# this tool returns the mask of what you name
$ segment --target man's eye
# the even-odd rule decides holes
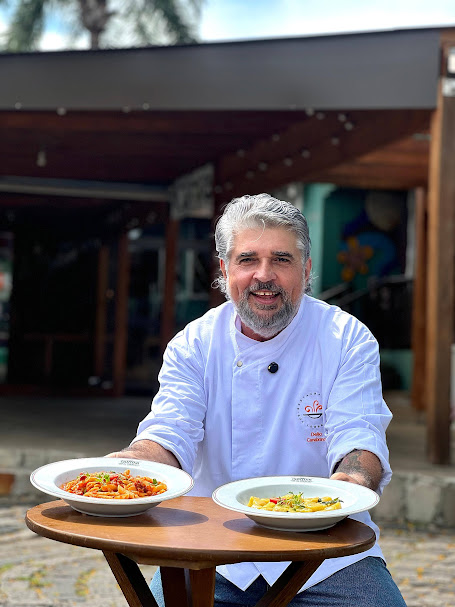
[[[253,261],[253,258],[251,257],[244,257],[239,260],[239,264],[246,263]]]
[[[288,263],[290,261],[289,258],[283,257],[279,257],[275,259],[279,262],[283,262]]]

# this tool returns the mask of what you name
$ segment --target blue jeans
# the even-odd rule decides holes
[[[383,560],[377,557],[367,557],[333,574],[328,578],[300,593],[288,604],[293,607],[407,607]],[[261,575],[244,592],[217,573],[215,591],[215,607],[253,607],[270,587]],[[150,587],[159,607],[164,607],[164,601],[159,569],[154,576]]]

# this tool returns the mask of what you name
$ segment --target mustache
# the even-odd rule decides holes
[[[249,293],[253,293],[257,291],[269,291],[275,293],[284,293],[284,290],[280,287],[271,282],[267,282],[265,283],[257,281],[251,285],[248,289]]]

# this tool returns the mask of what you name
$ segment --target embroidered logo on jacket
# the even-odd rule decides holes
[[[297,415],[300,421],[308,428],[315,430],[323,427],[323,407],[321,403],[321,394],[318,392],[310,392],[303,396],[298,403],[297,408]],[[307,438],[308,442],[320,442],[326,440],[320,431],[313,431],[310,438]]]

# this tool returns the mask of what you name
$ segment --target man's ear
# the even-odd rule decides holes
[[[226,279],[227,278],[227,274],[225,262],[221,259],[220,260],[220,268],[224,278]]]
[[[310,276],[312,264],[312,261],[309,257],[305,265],[305,283],[308,283]]]

